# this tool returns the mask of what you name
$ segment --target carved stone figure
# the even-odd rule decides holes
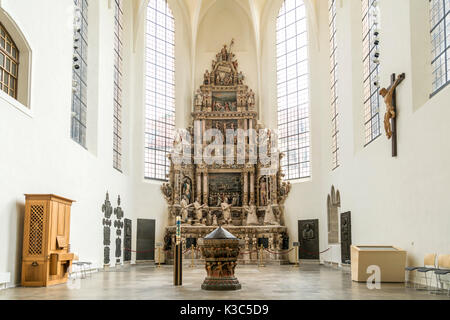
[[[228,60],[228,56],[227,45],[224,45],[221,51],[221,53],[222,61],[226,61]]]
[[[312,229],[310,224],[306,224],[305,228],[302,232],[302,238],[305,240],[311,240],[315,238],[314,230]]]
[[[242,71],[238,73],[237,80],[239,85],[242,85],[245,78],[242,72]]]
[[[392,136],[391,119],[395,119],[396,115],[395,109],[393,105],[393,96],[395,91],[398,86],[405,78],[405,74],[400,74],[402,75],[399,75],[394,83],[390,88],[386,89],[387,88],[382,88],[379,93],[384,99],[386,106],[386,113],[384,119],[384,123],[387,139],[391,139]]]
[[[265,179],[262,179],[260,186],[260,205],[265,206],[267,203],[267,184]]]
[[[278,203],[283,204],[285,201],[287,197],[290,192],[292,187],[290,182],[282,182],[280,185],[278,192]]]
[[[203,96],[202,92],[198,89],[195,96],[195,106],[197,107],[201,107],[203,103]]]
[[[249,226],[255,226],[259,224],[257,215],[256,210],[256,206],[254,205],[249,205],[251,206],[246,205],[243,209],[247,215],[246,220],[246,225]]]
[[[173,193],[173,189],[171,185],[169,183],[165,183],[161,185],[161,190],[166,201],[167,201],[170,205],[172,197]]]
[[[232,205],[227,202],[227,199],[226,196],[224,202],[221,203],[221,207],[223,215],[224,223],[227,224],[231,224],[232,221],[231,210]]]
[[[188,209],[194,205],[192,204],[188,204],[186,200],[187,199],[183,199],[182,201],[181,199],[180,206],[181,218],[184,223],[186,223],[188,220],[188,216],[189,212]]]
[[[213,219],[212,226],[217,226],[218,225],[217,216],[215,213],[213,216]]]
[[[168,216],[168,225],[171,226],[175,225],[176,221],[176,211],[177,211],[175,207],[174,206],[170,206],[172,207],[169,207]]]
[[[205,206],[207,205],[202,205],[197,201],[192,205],[194,206],[196,221],[198,224],[202,224],[203,216],[203,208],[207,207]]]
[[[208,71],[209,70],[206,70],[204,76],[204,85],[209,85],[210,83],[210,75]]]
[[[211,211],[207,205],[205,208],[206,213],[207,211],[206,218],[206,224],[207,226],[211,226],[213,222],[212,220],[213,220],[211,213]]]
[[[255,105],[255,95],[251,88],[248,94],[247,99],[248,106],[249,108],[253,108]]]
[[[191,197],[191,184],[189,180],[187,179],[185,179],[183,183],[182,190],[182,198],[185,199],[186,199],[187,203],[190,203]]]
[[[267,225],[275,225],[279,224],[274,214],[272,205],[270,201],[266,207],[264,220],[264,224]]]
[[[173,146],[174,152],[181,153],[182,151],[182,132],[180,129],[175,132],[175,137],[173,142]]]

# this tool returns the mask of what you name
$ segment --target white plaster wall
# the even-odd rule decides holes
[[[390,74],[406,72],[406,79],[398,91],[398,158],[391,158],[391,143],[383,135],[364,149],[363,105],[362,100],[362,79],[361,18],[359,1],[343,1],[343,6],[338,8],[338,62],[340,66],[338,87],[340,115],[341,146],[341,167],[331,172],[331,132],[328,103],[321,104],[322,120],[318,126],[313,120],[313,141],[318,134],[322,139],[320,161],[322,165],[323,180],[319,192],[313,195],[319,205],[315,213],[321,218],[322,228],[326,223],[326,197],[332,185],[341,191],[341,212],[352,211],[353,244],[374,244],[395,245],[408,250],[408,264],[422,264],[424,255],[429,252],[446,253],[450,252],[450,215],[445,201],[449,186],[450,171],[448,166],[450,154],[448,138],[450,131],[447,120],[449,114],[450,88],[445,89],[430,100],[429,52],[430,48],[427,6],[413,1],[404,0],[394,1],[381,0],[381,78],[383,86],[388,86]],[[320,26],[324,25],[327,17],[323,6],[320,10]],[[326,35],[320,34],[322,47],[328,49]],[[321,232],[321,247],[326,248],[323,242],[326,232]],[[313,161],[318,158],[313,144]],[[380,111],[384,116],[384,103]],[[313,102],[313,113],[316,106]]]
[[[113,117],[112,99],[113,85],[113,10],[108,9],[108,1],[90,1],[90,25],[89,80],[91,85],[88,94],[89,112],[88,151],[70,139],[71,104],[72,42],[73,0],[28,1],[24,0],[3,0],[1,6],[13,18],[28,40],[33,53],[31,91],[31,116],[24,114],[0,97],[0,204],[0,272],[11,272],[13,281],[10,286],[20,282],[20,271],[24,205],[24,193],[53,193],[76,200],[72,207],[71,228],[71,246],[73,251],[79,255],[81,260],[93,262],[95,267],[103,266],[103,234],[101,205],[108,189],[112,204],[116,206],[117,195],[121,194],[123,210],[128,218],[132,212],[131,181],[128,174],[122,174],[112,168],[112,147]],[[130,139],[125,129],[124,139]],[[127,163],[125,172],[130,171]],[[111,252],[114,257],[114,243]],[[125,117],[125,127],[129,125]],[[124,114],[130,109],[126,106]]]

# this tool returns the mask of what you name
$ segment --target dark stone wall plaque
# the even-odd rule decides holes
[[[289,236],[286,234],[284,234],[282,240],[282,250],[289,250],[290,246],[289,248]]]
[[[319,251],[319,220],[298,220],[298,235],[300,245],[299,250],[299,259],[304,259],[319,260],[320,256]]]
[[[155,254],[154,250],[155,246],[155,220],[145,219],[137,219],[137,246],[136,260],[154,260]]]
[[[124,261],[129,262],[127,261],[131,261],[131,256],[132,256],[131,252],[132,244],[132,221],[129,219],[125,219],[124,222]]]
[[[351,228],[351,212],[346,212],[341,214],[341,255],[342,263],[350,263],[350,248],[352,243]]]
[[[111,203],[109,199],[109,194],[107,191],[105,200],[102,206],[102,211],[104,214],[102,222],[103,226],[103,234],[104,256],[104,265],[109,265],[110,263],[110,256],[111,234],[111,229],[112,223],[111,216],[113,213],[113,209],[111,205]]]
[[[196,247],[197,245],[197,239],[195,238],[186,238],[186,248],[191,248],[192,246]]]
[[[269,247],[269,239],[267,238],[258,238],[258,248],[260,248],[262,244],[263,248],[268,249]]]

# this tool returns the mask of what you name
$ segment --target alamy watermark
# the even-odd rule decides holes
[[[174,141],[171,157],[174,164],[181,165],[179,164],[189,165],[193,163],[197,165],[205,164],[208,165],[254,165],[258,163],[262,165],[261,170],[266,171],[264,175],[274,174],[278,171],[280,158],[280,154],[278,146],[278,135],[276,130],[268,129],[262,129],[258,130],[250,129],[246,130],[240,129],[228,128],[225,124],[222,129],[218,121],[215,127],[207,129],[202,132],[201,121],[194,121],[193,136],[188,130],[184,129],[177,130]]]
[[[381,270],[379,266],[375,265],[371,265],[367,267],[366,273],[371,275],[368,278],[366,283],[369,290],[373,290],[375,289],[380,290],[381,288]]]

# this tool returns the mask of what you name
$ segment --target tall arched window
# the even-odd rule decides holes
[[[19,52],[14,42],[4,26],[0,22],[0,90],[2,90],[7,94],[16,99],[17,97],[18,78],[19,58]]]
[[[114,0],[114,8],[115,12],[114,25],[114,59],[115,57],[114,66],[114,105],[113,128],[113,167],[122,172],[122,50],[123,46],[122,44],[123,22],[123,7],[122,0]]]
[[[72,88],[72,110],[71,133],[72,139],[84,147],[86,147],[87,115],[87,71],[88,65],[87,61],[88,45],[88,1],[84,0],[74,0],[75,12],[75,25],[73,61]]]
[[[379,107],[380,107],[379,84],[378,75],[379,77],[378,44],[378,29],[377,0],[362,0],[362,13],[363,35],[363,56],[364,98],[365,122],[365,145],[369,144],[381,135]]]
[[[433,72],[432,91],[434,95],[450,82],[450,0],[430,0],[430,15],[432,47],[432,68]]]
[[[146,82],[145,105],[145,150],[144,159],[145,163],[144,174],[146,179],[165,180],[169,170],[169,163],[167,156],[171,149],[174,132],[175,106],[175,78],[174,71],[175,67],[174,46],[174,19],[172,13],[165,0],[150,0],[147,9],[146,38]]]
[[[280,10],[277,20],[277,84],[278,106],[278,126],[280,151],[286,155],[282,160],[282,166],[286,180],[305,178],[311,176],[310,158],[309,90],[308,57],[308,40],[306,10],[303,0],[285,0]]]
[[[337,60],[336,19],[336,0],[329,0],[329,15],[330,49],[330,77],[331,99],[332,128],[332,167],[334,171],[339,165],[339,150],[340,152],[339,143],[339,120],[338,99],[337,86],[338,78],[337,74],[338,66]]]

